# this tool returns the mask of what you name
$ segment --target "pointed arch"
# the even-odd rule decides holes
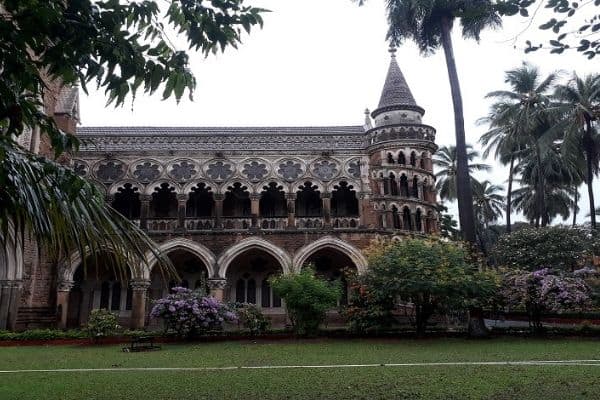
[[[340,251],[349,257],[355,265],[359,273],[363,273],[366,271],[368,263],[361,250],[349,243],[337,238],[329,236],[327,236],[306,245],[298,250],[295,255],[293,261],[294,271],[298,273],[306,261],[312,254],[322,249],[331,248]]]
[[[183,238],[178,238],[162,243],[156,247],[159,253],[167,254],[175,250],[184,250],[198,257],[205,265],[208,270],[210,276],[216,275],[216,258],[213,252],[203,245],[197,242]],[[151,253],[147,253],[146,258],[146,265],[140,267],[143,274],[143,279],[150,279],[150,274],[157,261],[156,257]]]
[[[274,257],[279,263],[285,275],[291,272],[292,259],[286,251],[272,243],[264,239],[253,237],[243,240],[225,250],[219,257],[216,264],[218,267],[218,277],[225,279],[226,277],[227,271],[232,261],[238,256],[250,249],[256,249],[264,251]]]

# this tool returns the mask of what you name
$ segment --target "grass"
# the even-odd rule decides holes
[[[74,368],[115,368],[114,372],[33,373],[0,375],[0,399],[185,399],[445,399],[527,399],[600,399],[600,366],[446,366],[382,367],[347,369],[295,369],[200,371],[117,371],[126,367],[198,367],[288,365],[351,364],[431,362],[600,359],[600,341],[571,339],[542,340],[500,339],[485,341],[471,341],[456,339],[433,339],[429,340],[335,340],[291,341],[271,343],[235,342],[182,345],[165,345],[162,351],[132,354],[122,353],[118,346],[98,346],[0,347],[0,370]]]

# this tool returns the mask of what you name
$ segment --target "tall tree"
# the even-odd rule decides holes
[[[452,201],[458,198],[457,182],[458,170],[458,154],[456,146],[441,146],[434,156],[433,163],[437,167],[436,178],[436,188],[441,198]],[[466,145],[467,149],[468,170],[469,182],[473,182],[472,174],[477,171],[486,171],[490,170],[490,166],[486,164],[474,162],[479,156],[479,153],[473,149],[471,145]]]
[[[503,186],[492,184],[488,179],[480,182],[474,180],[473,184],[474,192],[474,207],[476,215],[486,229],[488,228],[490,223],[498,220],[502,215],[505,205],[506,197],[499,193],[504,190]]]
[[[154,244],[144,233],[104,203],[103,196],[88,182],[60,163],[32,153],[16,142],[25,129],[40,129],[49,139],[56,157],[77,150],[77,138],[60,130],[51,117],[45,113],[43,99],[52,84],[79,84],[85,92],[89,83],[105,90],[109,102],[121,106],[129,95],[134,96],[140,88],[151,94],[162,88],[163,99],[174,96],[178,101],[187,89],[190,96],[195,86],[195,79],[188,65],[188,54],[174,46],[165,32],[170,29],[187,41],[188,48],[208,54],[240,44],[242,32],[262,23],[261,14],[264,10],[245,5],[243,0],[214,1],[190,0],[103,1],[97,0],[2,0],[0,7],[0,247],[16,242],[18,238],[28,234],[53,255],[59,257],[73,250],[97,252],[109,248],[116,254],[120,267],[145,258],[146,251],[154,249]]]
[[[485,147],[482,155],[486,158],[493,152],[494,158],[498,160],[504,165],[509,165],[508,178],[507,180],[508,184],[506,198],[506,232],[510,233],[512,229],[511,217],[512,211],[512,194],[514,178],[517,172],[516,168],[521,152],[525,145],[523,137],[519,135],[519,130],[512,116],[510,103],[499,102],[492,104],[489,114],[477,122],[489,124],[490,130],[481,136],[480,141]]]
[[[556,127],[565,132],[562,148],[564,152],[569,152],[585,157],[585,179],[588,190],[588,196],[591,211],[595,208],[593,185],[594,178],[600,171],[600,136],[593,125],[595,121],[600,120],[600,74],[591,74],[581,78],[575,73],[567,84],[556,85],[555,96],[558,102],[555,109],[561,122]],[[597,229],[596,217],[594,213],[590,213],[591,229]]]
[[[452,40],[452,32],[455,22],[459,21],[462,27],[462,37],[479,41],[481,32],[487,28],[495,28],[501,26],[501,20],[494,1],[484,0],[387,0],[386,3],[389,28],[387,36],[393,45],[398,45],[405,39],[415,41],[422,54],[430,54],[442,47],[445,55],[451,90],[455,117],[455,130],[457,154],[457,194],[460,224],[465,240],[474,243],[476,239],[475,224],[472,205],[472,193],[469,177],[467,151],[465,135],[463,104]],[[366,0],[358,0],[361,5]]]
[[[515,130],[512,134],[520,141],[522,137],[524,142],[531,150],[537,161],[531,165],[542,166],[543,152],[551,148],[554,139],[549,133],[552,124],[549,120],[547,111],[551,103],[550,92],[558,76],[553,73],[543,79],[538,68],[525,62],[521,67],[506,72],[505,81],[511,89],[491,92],[486,96],[504,104],[504,117],[514,125]],[[542,215],[545,208],[544,199],[544,172],[538,168],[534,170],[537,174],[536,182],[537,186],[535,191],[538,214]],[[543,225],[548,222],[542,218],[541,222]]]

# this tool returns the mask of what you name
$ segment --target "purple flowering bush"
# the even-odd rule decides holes
[[[153,318],[158,318],[163,320],[167,331],[172,332],[180,336],[191,336],[195,334],[212,330],[220,330],[225,322],[237,322],[237,315],[228,306],[213,297],[203,297],[199,294],[189,289],[181,287],[172,288],[172,293],[165,298],[161,299],[155,301],[150,315]]]
[[[501,297],[509,307],[524,308],[528,314],[530,326],[537,332],[542,330],[541,318],[544,312],[561,312],[587,309],[591,304],[591,291],[585,280],[578,273],[568,274],[556,274],[546,267],[532,272],[516,270],[505,273],[500,293]]]

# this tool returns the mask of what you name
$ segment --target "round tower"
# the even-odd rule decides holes
[[[435,233],[439,231],[436,203],[435,179],[433,172],[432,156],[437,149],[435,142],[435,128],[421,123],[425,110],[417,104],[396,59],[395,48],[392,47],[390,64],[378,107],[370,114],[374,121],[372,128],[367,131],[368,153],[370,161],[371,187],[375,209],[378,215],[378,226],[385,230],[425,233]]]

